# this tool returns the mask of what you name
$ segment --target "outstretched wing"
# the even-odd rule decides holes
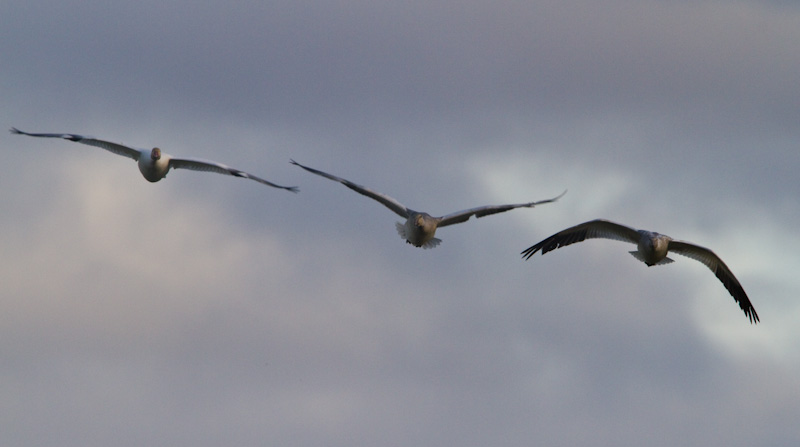
[[[440,217],[437,227],[442,227],[467,221],[473,214],[477,218],[508,211],[513,209],[525,207],[531,208],[537,205],[554,202],[563,196],[567,192],[565,191],[555,198],[533,202],[519,204],[497,205],[493,205],[478,207],[457,212]]]
[[[113,153],[127,157],[137,161],[142,151],[138,149],[133,148],[116,143],[98,139],[91,137],[72,134],[40,133],[28,133],[12,127],[10,130],[11,133],[25,135],[34,137],[59,138],[105,149]]]
[[[685,256],[698,261],[707,266],[716,276],[720,280],[749,319],[751,323],[755,323],[759,322],[759,318],[755,310],[741,285],[725,263],[712,251],[706,248],[687,242],[674,240],[669,242],[669,251],[675,253]]]
[[[583,241],[587,239],[602,238],[622,241],[637,244],[641,236],[638,231],[632,228],[605,220],[597,219],[580,224],[564,230],[551,236],[532,246],[522,252],[523,258],[528,259],[540,250],[544,254],[555,249]]]
[[[290,160],[290,163],[300,167],[307,171],[340,183],[353,190],[361,194],[371,198],[379,202],[397,214],[404,218],[408,218],[409,213],[409,209],[393,198],[347,180],[300,164],[293,160]]]
[[[199,159],[177,158],[170,158],[170,167],[177,169],[187,169],[199,171],[212,172],[243,178],[250,179],[269,186],[287,190],[295,193],[299,191],[297,187],[290,187],[278,185],[256,176],[220,163]]]

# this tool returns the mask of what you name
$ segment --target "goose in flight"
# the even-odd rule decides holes
[[[670,252],[679,254],[701,262],[711,270],[722,283],[749,319],[751,324],[759,322],[759,318],[744,290],[729,268],[715,253],[708,249],[688,242],[674,240],[668,236],[653,232],[635,229],[605,220],[598,219],[583,223],[561,231],[528,248],[521,253],[526,260],[541,250],[542,254],[575,243],[594,238],[604,238],[637,244],[637,250],[629,252],[637,259],[643,262],[648,266],[669,264],[674,261],[666,256]]]
[[[41,133],[27,133],[12,127],[10,133],[36,137],[59,138],[105,149],[116,154],[130,158],[138,162],[138,167],[144,178],[150,182],[156,182],[164,178],[170,169],[188,169],[200,171],[214,172],[253,180],[266,185],[298,193],[298,188],[278,185],[248,173],[230,167],[220,163],[198,159],[173,157],[163,152],[159,148],[147,149],[138,149],[115,143],[90,137],[73,134]]]
[[[532,208],[536,205],[553,202],[564,195],[566,191],[557,197],[551,199],[528,203],[479,207],[465,210],[439,217],[434,217],[424,212],[419,212],[408,208],[396,200],[390,197],[344,179],[303,165],[291,159],[291,163],[310,172],[340,183],[362,195],[369,197],[379,202],[400,216],[406,219],[405,223],[396,222],[397,233],[410,244],[426,249],[436,247],[442,240],[434,237],[437,228],[464,222],[474,215],[478,218],[522,207]]]

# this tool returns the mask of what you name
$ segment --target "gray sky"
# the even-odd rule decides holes
[[[800,9],[789,1],[591,1],[221,2],[188,6],[187,2],[7,1],[0,16],[0,123],[33,132],[71,132],[225,163],[279,183],[301,186],[298,195],[229,177],[178,170],[156,185],[145,182],[131,161],[88,146],[5,134],[0,138],[5,160],[0,174],[0,390],[0,444],[5,446],[424,445],[795,446],[800,438],[800,260],[798,167],[800,163]],[[626,253],[634,246],[599,239],[523,261],[518,252],[559,230],[593,218],[605,218],[711,247],[733,269],[761,317],[753,327],[714,275],[698,263],[683,257],[667,267],[648,268]],[[558,203],[492,216],[439,230],[442,245],[431,251],[408,246],[394,232],[395,215],[372,200],[288,164],[290,158],[391,195],[412,208],[440,215],[475,206],[546,199],[570,189]]]

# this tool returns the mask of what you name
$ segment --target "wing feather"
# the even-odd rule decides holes
[[[700,262],[708,267],[722,283],[749,319],[751,323],[755,323],[759,322],[759,318],[755,310],[741,285],[728,267],[714,252],[707,248],[683,241],[676,241],[674,240],[669,242],[669,251],[691,258]]]
[[[632,228],[605,220],[597,219],[574,226],[561,231],[528,248],[521,253],[526,260],[533,256],[536,252],[540,251],[544,254],[555,249],[583,241],[587,239],[602,238],[615,240],[637,244],[640,238],[639,232]]]
[[[397,214],[404,218],[408,218],[410,210],[402,204],[393,198],[342,178],[305,166],[290,159],[290,163],[300,167],[307,171],[340,183],[362,195],[369,197],[379,202]]]
[[[532,208],[538,205],[554,202],[563,196],[567,192],[565,191],[555,198],[520,204],[493,205],[478,207],[457,212],[440,217],[437,227],[441,227],[464,222],[474,215],[478,218],[494,214],[505,212],[513,209],[525,207]]]
[[[269,186],[287,190],[295,193],[299,191],[297,187],[291,187],[279,185],[268,181],[264,179],[240,170],[228,166],[223,164],[211,161],[199,159],[181,158],[170,158],[170,167],[177,169],[188,169],[198,171],[211,172],[243,178],[250,179]]]
[[[60,138],[88,145],[102,148],[116,154],[124,156],[132,159],[138,161],[143,150],[133,148],[120,144],[98,139],[91,137],[74,134],[42,133],[28,133],[12,127],[9,132],[35,137],[54,138]]]

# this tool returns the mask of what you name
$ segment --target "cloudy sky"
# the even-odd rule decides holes
[[[364,2],[358,1],[135,2],[6,0],[0,15],[0,123],[33,132],[69,132],[226,163],[278,183],[300,186],[299,195],[230,177],[181,170],[152,185],[143,179],[132,161],[89,146],[3,133],[0,176],[0,445],[328,446],[647,445],[796,446],[800,436],[800,235],[800,180],[800,6],[781,1],[545,0]],[[709,246],[727,262],[750,296],[762,322],[752,326],[719,281],[704,266],[685,257],[666,267],[648,268],[626,253],[634,246],[598,239],[523,261],[520,251],[561,229],[593,218],[604,218]],[[403,243],[393,227],[398,217],[376,202],[288,164],[290,158],[384,192],[415,209],[439,215],[475,206],[540,200],[570,191],[556,203],[502,214],[439,230],[442,245],[426,251]]]

